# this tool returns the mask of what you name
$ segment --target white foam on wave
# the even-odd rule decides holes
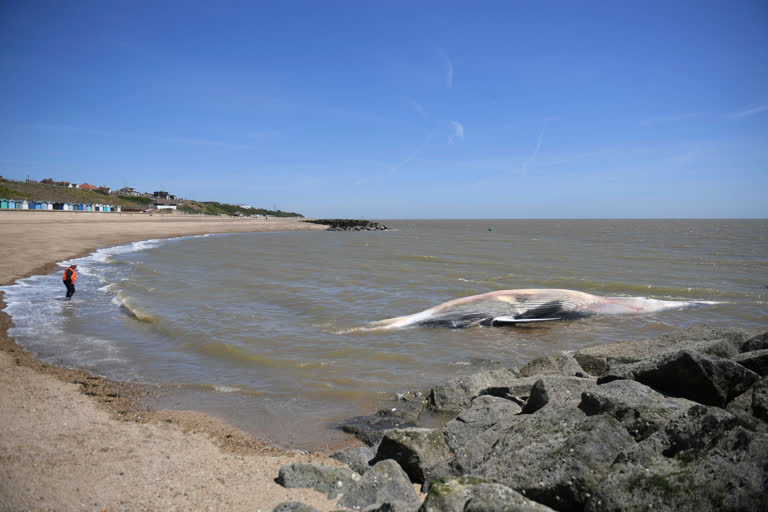
[[[223,393],[228,393],[237,392],[241,390],[240,388],[229,386],[218,385],[214,385],[213,388],[215,391]]]

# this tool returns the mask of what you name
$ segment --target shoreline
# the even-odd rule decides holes
[[[193,411],[151,410],[143,404],[146,397],[160,387],[109,380],[82,370],[56,366],[37,359],[7,335],[13,321],[5,311],[4,294],[0,293],[0,461],[0,509],[71,510],[89,508],[109,510],[169,508],[182,510],[208,508],[232,510],[252,510],[254,505],[267,509],[286,501],[301,501],[321,510],[333,510],[336,501],[309,489],[285,489],[272,482],[281,464],[303,462],[338,465],[325,450],[312,453],[286,450],[242,431],[209,414]],[[86,215],[64,212],[42,216],[26,212],[3,212],[0,216],[0,234],[4,241],[0,263],[0,285],[7,285],[28,276],[51,273],[63,261],[85,256],[99,249],[145,240],[209,234],[230,233],[325,230],[325,226],[307,223],[291,218],[239,219],[193,216],[124,214]],[[232,480],[244,480],[239,485],[231,486]]]

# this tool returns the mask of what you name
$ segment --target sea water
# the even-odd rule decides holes
[[[768,328],[768,220],[474,220],[406,221],[382,221],[393,230],[382,232],[296,232],[233,234],[154,240],[102,249],[78,262],[77,294],[66,302],[60,272],[27,278],[2,289],[14,325],[9,334],[40,358],[54,364],[86,369],[113,379],[163,385],[153,406],[206,411],[286,447],[315,448],[334,444],[344,436],[332,426],[341,419],[372,412],[400,391],[424,389],[453,377],[492,368],[517,366],[546,353],[575,350],[597,344],[644,339],[698,323],[753,329]],[[606,316],[517,327],[428,328],[376,331],[358,329],[375,320],[415,313],[451,299],[496,290],[523,288],[567,288],[605,296],[642,296],[670,300],[716,301],[715,305],[646,315]]]

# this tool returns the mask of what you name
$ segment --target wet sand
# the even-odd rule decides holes
[[[111,381],[81,371],[47,365],[26,352],[6,335],[11,321],[5,313],[0,313],[0,510],[176,510],[269,511],[283,501],[301,501],[322,511],[334,509],[336,501],[308,489],[285,489],[273,482],[281,465],[296,462],[341,465],[323,453],[298,453],[281,450],[238,430],[211,416],[191,411],[149,411],[142,406],[142,396],[153,391],[148,387]],[[0,285],[12,284],[16,279],[53,270],[58,262],[88,254],[96,249],[140,240],[212,233],[306,230],[322,230],[326,228],[292,219],[239,219],[202,216],[56,212],[0,212]]]

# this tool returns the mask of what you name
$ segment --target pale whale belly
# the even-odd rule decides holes
[[[456,299],[415,314],[388,319],[373,323],[372,326],[380,328],[433,327],[464,328],[477,325],[492,326],[497,325],[573,319],[600,314],[634,314],[651,313],[708,304],[703,302],[669,301],[639,297],[603,297],[573,290],[551,289],[524,289],[520,290],[504,290]]]

